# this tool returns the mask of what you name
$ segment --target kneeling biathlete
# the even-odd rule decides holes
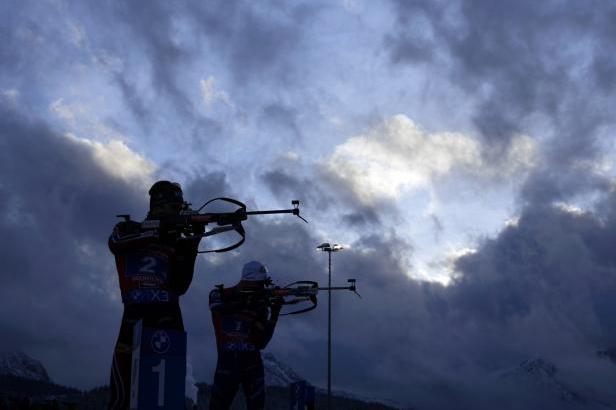
[[[241,384],[246,398],[248,410],[259,410],[264,408],[265,398],[264,371],[260,351],[266,347],[273,335],[282,305],[262,297],[258,291],[264,288],[268,282],[267,268],[258,261],[252,261],[244,265],[241,280],[236,286],[229,288],[218,287],[210,292],[209,303],[217,342],[218,358],[210,402],[210,410],[228,409],[231,405],[238,389]]]

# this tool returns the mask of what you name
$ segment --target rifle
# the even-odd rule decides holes
[[[252,298],[269,306],[276,305],[293,305],[308,302],[312,304],[305,308],[290,312],[281,314],[282,315],[293,315],[307,312],[317,308],[317,295],[319,291],[346,290],[351,291],[361,298],[361,295],[357,292],[356,279],[348,279],[349,286],[319,287],[318,282],[304,280],[294,282],[283,287],[275,286],[269,278],[266,283],[266,287],[262,289],[256,289],[240,290],[239,294],[248,300]],[[223,285],[216,285],[222,295],[224,287]]]
[[[143,231],[154,231],[179,234],[182,239],[195,239],[214,235],[229,231],[235,231],[241,238],[234,244],[220,249],[204,250],[198,250],[198,253],[225,252],[238,248],[244,243],[246,235],[242,222],[252,215],[281,214],[289,213],[308,223],[300,214],[299,200],[292,200],[292,209],[285,209],[258,211],[247,211],[245,204],[235,199],[224,197],[218,197],[205,202],[199,209],[193,210],[190,203],[184,202],[179,215],[167,217],[161,220],[157,219],[147,219],[140,224]],[[238,207],[234,212],[222,212],[200,213],[205,207],[216,201],[220,201],[230,203]],[[206,232],[204,227],[209,224],[216,224],[217,226]],[[130,221],[130,215],[123,214],[117,216],[125,219],[126,222]]]

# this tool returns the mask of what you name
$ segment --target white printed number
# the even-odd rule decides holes
[[[152,269],[156,266],[157,262],[157,260],[153,257],[148,257],[150,256],[142,258],[143,265],[139,270],[140,273],[146,273],[153,274],[156,272]]]
[[[153,366],[151,370],[155,373],[158,373],[158,406],[163,408],[165,399],[165,359],[161,359],[161,361],[157,366]]]

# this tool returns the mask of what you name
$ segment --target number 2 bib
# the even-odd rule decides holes
[[[169,257],[163,253],[148,251],[138,252],[126,256],[125,263],[126,263],[125,276],[127,287],[123,293],[123,299],[125,303],[165,303],[177,301],[177,296],[170,292],[168,280],[169,272]]]

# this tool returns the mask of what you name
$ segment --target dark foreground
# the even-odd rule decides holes
[[[106,409],[108,394],[108,387],[101,387],[86,391],[82,391],[48,382],[30,380],[12,376],[0,376],[0,410],[10,409],[39,410],[47,409],[62,410],[76,409],[91,410],[102,410]],[[332,396],[332,408],[339,410],[351,409],[356,410],[396,410],[383,404],[368,402],[344,397]],[[272,386],[267,389],[266,410],[289,410],[289,392],[288,388]],[[186,409],[208,409],[210,388],[206,383],[197,384],[198,389],[197,404],[190,399],[186,400]],[[231,410],[241,410],[245,409],[243,398],[240,392],[233,405]],[[317,392],[316,403],[316,409],[326,408],[326,396]]]

